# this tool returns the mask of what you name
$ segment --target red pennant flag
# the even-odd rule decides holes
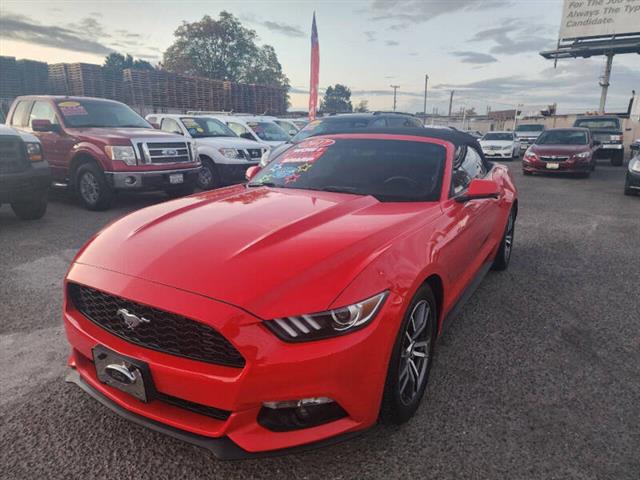
[[[311,121],[315,120],[316,116],[318,101],[319,68],[319,44],[316,23],[315,13],[314,11],[312,24],[311,47],[310,85],[309,110],[309,120]]]

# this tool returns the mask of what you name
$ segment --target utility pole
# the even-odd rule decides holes
[[[451,90],[450,96],[449,109],[448,116],[450,117],[452,113],[453,95],[454,97],[455,90]]]
[[[427,111],[426,113],[427,95],[428,81],[429,77],[427,73],[425,76],[424,101],[423,113],[424,113],[423,125],[426,125],[426,119]]]
[[[390,87],[394,89],[393,109],[394,113],[396,110],[396,93],[398,88],[400,88],[400,86],[398,85],[390,85]]]
[[[613,53],[606,54],[606,61],[605,66],[604,73],[599,83],[602,88],[599,109],[599,114],[604,114],[608,89],[610,82],[609,83],[611,71],[613,58]]]

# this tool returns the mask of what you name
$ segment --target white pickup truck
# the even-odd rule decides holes
[[[210,116],[202,115],[156,114],[149,114],[146,118],[150,123],[164,131],[185,136],[194,139],[202,165],[197,180],[197,186],[203,190],[245,181],[245,172],[250,166],[257,165],[261,157],[270,146],[265,143],[239,137],[221,121]]]

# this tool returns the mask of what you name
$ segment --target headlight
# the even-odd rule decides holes
[[[269,158],[270,150],[268,149],[266,149],[262,155],[260,160],[259,165],[262,169],[263,168],[269,163]]]
[[[31,161],[39,161],[43,160],[41,144],[36,142],[26,142],[26,147],[28,159]]]
[[[575,155],[574,156],[575,158],[584,159],[589,158],[592,152],[586,151]]]
[[[537,156],[535,153],[528,150],[525,154],[524,157],[525,160],[537,160]]]
[[[113,146],[107,145],[105,147],[105,151],[108,157],[112,160],[117,160],[122,161],[126,164],[131,166],[136,165],[137,162],[135,150],[132,146]]]
[[[231,148],[222,148],[218,151],[225,157],[231,159],[242,159],[245,157],[244,156],[241,151]]]
[[[303,342],[337,336],[354,331],[365,326],[374,318],[381,308],[389,292],[383,292],[360,302],[344,307],[324,312],[280,318],[264,322],[267,327],[281,339],[288,342]]]
[[[640,159],[633,159],[629,164],[629,170],[635,173],[640,173]]]

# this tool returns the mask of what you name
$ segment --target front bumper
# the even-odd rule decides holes
[[[52,179],[50,169],[46,161],[34,162],[24,171],[16,173],[9,173],[0,175],[0,203],[9,203],[22,200],[28,200],[39,193],[44,192],[49,189]]]
[[[636,191],[640,193],[640,173],[637,173],[627,170],[626,177],[626,187]]]
[[[570,160],[572,159],[560,162],[547,162],[540,160],[522,160],[522,166],[524,171],[534,173],[565,174],[574,173],[585,173],[592,170],[591,161],[589,160]],[[548,163],[557,163],[559,168],[548,168]]]
[[[235,307],[191,293],[85,265],[74,264],[68,275],[69,280],[206,323],[216,329],[234,345],[246,360],[245,366],[240,369],[200,362],[140,347],[113,335],[94,324],[77,311],[70,301],[65,300],[64,315],[66,334],[73,349],[68,364],[76,370],[83,382],[102,396],[104,401],[150,423],[177,430],[184,436],[204,437],[209,440],[225,438],[247,454],[279,453],[283,450],[354,434],[373,425],[377,420],[389,356],[401,316],[401,303],[390,297],[370,326],[351,334],[326,340],[297,344],[284,343],[262,325],[262,321]],[[220,420],[156,400],[145,403],[98,380],[92,358],[92,348],[100,344],[123,356],[134,358],[147,364],[157,391],[169,396],[231,412],[226,420]],[[332,398],[347,412],[347,416],[318,426],[285,432],[271,431],[259,424],[257,419],[263,402],[291,400],[321,396]]]
[[[127,190],[147,190],[162,189],[188,184],[192,185],[195,183],[200,167],[192,168],[168,170],[150,171],[138,171],[124,172],[120,171],[108,172],[104,172],[107,180],[113,188]],[[176,174],[183,174],[183,182],[179,184],[172,184],[170,181],[170,176]]]
[[[483,150],[484,156],[488,159],[511,159],[514,155],[514,151],[511,150],[507,151],[491,151],[485,150],[484,152]]]

